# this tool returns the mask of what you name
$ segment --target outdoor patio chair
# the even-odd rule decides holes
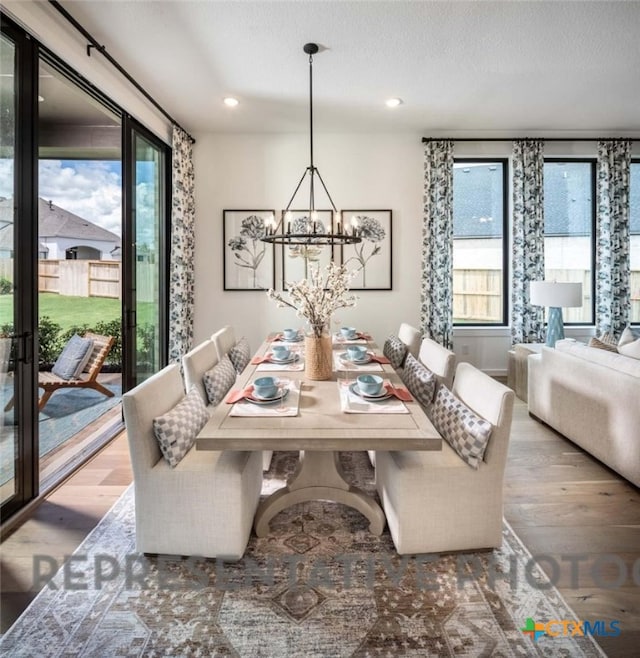
[[[113,397],[114,393],[98,382],[97,378],[114,343],[114,336],[105,336],[87,332],[83,337],[93,340],[93,347],[90,357],[79,378],[65,379],[51,372],[45,371],[38,373],[38,386],[45,391],[39,399],[38,407],[39,411],[43,409],[54,392],[64,388],[91,388],[108,397]],[[10,410],[14,404],[13,396],[5,407],[5,411]]]

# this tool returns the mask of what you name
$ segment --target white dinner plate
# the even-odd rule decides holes
[[[363,399],[373,402],[384,401],[394,396],[390,393],[383,387],[383,390],[378,395],[374,396],[368,395],[361,392],[358,387],[357,382],[353,382],[349,387],[349,390]]]
[[[303,340],[304,340],[304,336],[299,334],[298,335],[298,336],[294,338],[284,338],[283,336],[275,340],[274,342],[299,342]]]
[[[253,393],[252,396],[244,398],[246,400],[254,404],[261,405],[265,405],[272,404],[281,400],[280,394],[272,398],[262,398]],[[286,399],[289,393],[289,388],[286,388],[282,397],[283,400]]]

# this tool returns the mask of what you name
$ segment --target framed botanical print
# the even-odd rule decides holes
[[[343,225],[350,228],[356,226],[362,239],[360,243],[345,245],[341,248],[341,254],[342,264],[355,274],[350,288],[354,290],[392,290],[392,210],[342,210]]]
[[[333,246],[323,245],[304,245],[282,246],[282,289],[287,290],[287,282],[297,281],[308,277],[311,268],[325,268],[333,259]],[[288,210],[287,219],[283,218],[283,229],[292,233],[303,233],[310,232],[313,227],[308,210]],[[329,210],[317,210],[316,228],[319,233],[331,232],[333,228],[333,212]]]
[[[264,290],[275,287],[275,269],[274,246],[260,240],[265,234],[267,225],[274,221],[274,210],[223,210],[223,259],[224,277],[223,290],[228,291],[241,291]]]

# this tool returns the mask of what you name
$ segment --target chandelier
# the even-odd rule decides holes
[[[304,52],[309,55],[309,87],[310,163],[300,179],[286,207],[278,224],[267,226],[265,234],[262,238],[264,242],[289,246],[300,245],[312,245],[317,246],[355,244],[362,241],[357,226],[346,227],[341,221],[341,217],[330,195],[318,169],[314,164],[313,117],[313,84],[312,80],[313,56],[320,50],[316,43],[306,43],[303,48]],[[305,222],[300,219],[292,221],[290,208],[306,177],[309,177],[309,196],[308,217]],[[318,219],[315,204],[315,186],[316,178],[321,184],[333,210],[332,220],[332,226],[327,228]]]

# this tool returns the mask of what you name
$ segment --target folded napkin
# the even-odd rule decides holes
[[[250,396],[253,394],[253,385],[247,387],[243,390],[238,390],[238,389],[231,391],[225,400],[225,403],[229,404],[233,404]]]
[[[372,336],[369,334],[365,332],[357,331],[356,334],[356,338],[368,341],[372,340]]]
[[[384,386],[387,392],[400,400],[409,402],[413,401],[413,397],[407,389],[400,387],[394,385],[389,382],[385,382]]]
[[[270,359],[271,353],[268,353],[263,356],[255,356],[251,359],[250,363],[253,365],[258,365],[264,363],[269,363]]]
[[[390,364],[389,360],[386,356],[382,355],[371,354],[371,360],[374,362],[381,364]]]

